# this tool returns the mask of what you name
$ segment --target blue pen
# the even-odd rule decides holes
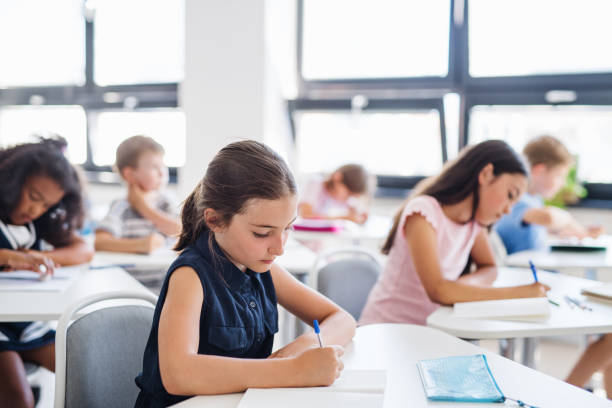
[[[535,281],[536,283],[540,282],[538,281],[537,272],[535,266],[531,260],[529,260],[529,264]]]
[[[321,348],[323,347],[320,335],[320,330],[319,325],[317,320],[315,319],[313,322],[314,330],[318,338],[319,344]]]

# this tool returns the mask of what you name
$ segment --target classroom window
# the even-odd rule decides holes
[[[0,49],[1,60],[0,67],[0,87],[44,86],[59,85],[82,85],[85,81],[85,22],[82,14],[83,0],[20,0],[1,2],[0,7]]]
[[[157,109],[148,111],[126,112],[104,112],[97,114],[95,119],[96,127],[95,135],[92,139],[93,161],[96,166],[109,166],[114,164],[116,149],[121,142],[127,138],[136,135],[143,135],[151,137],[163,146],[165,150],[164,161],[168,167],[181,167],[185,162],[185,118],[182,112],[174,110]]]
[[[302,75],[306,80],[366,78],[445,77],[448,73],[450,0],[408,1],[382,0],[336,0],[332,2],[320,0],[303,0],[302,37]]]
[[[85,112],[81,106],[5,106],[0,109],[0,143],[3,147],[36,140],[36,135],[47,136],[58,134],[64,137],[68,141],[67,156],[72,162],[78,164],[85,163],[87,156],[87,124]]]
[[[612,36],[612,26],[609,22],[612,11],[612,3],[608,0],[559,1],[555,0],[519,0],[507,1],[469,0],[469,72],[472,77],[514,76],[612,72],[612,57],[609,41]]]
[[[184,77],[184,35],[183,31],[184,1],[150,0],[103,0],[95,3],[95,32],[94,37],[95,67],[94,74],[96,84],[104,85],[154,83],[168,83],[179,82]]]
[[[612,175],[609,154],[612,149],[612,106],[558,106],[533,105],[529,106],[476,106],[471,109],[469,127],[469,143],[476,143],[489,139],[503,139],[518,151],[522,151],[525,144],[534,137],[546,134],[559,138],[577,158],[577,174],[581,180],[591,183],[612,183]]]
[[[293,114],[296,130],[296,145],[298,168],[299,173],[329,172],[341,165],[350,162],[362,164],[372,173],[379,175],[394,175],[407,176],[436,174],[442,167],[440,115],[437,109],[385,112],[369,111],[345,112],[313,111],[298,111]]]

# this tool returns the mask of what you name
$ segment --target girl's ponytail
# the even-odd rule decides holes
[[[195,242],[200,234],[208,228],[204,220],[204,208],[198,209],[198,198],[201,194],[202,184],[201,180],[196,187],[184,202],[181,212],[181,217],[182,227],[178,241],[174,248],[176,251],[180,251],[184,249],[189,245]]]

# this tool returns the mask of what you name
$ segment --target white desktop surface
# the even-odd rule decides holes
[[[88,296],[99,293],[123,291],[144,292],[150,293],[150,291],[133,278],[126,272],[120,268],[109,268],[94,270],[88,270],[85,264],[83,270],[70,286],[64,291],[3,291],[0,296],[0,321],[6,322],[11,321],[58,320],[64,310],[73,303]]]
[[[553,335],[607,333],[612,332],[612,305],[588,300],[587,303],[592,307],[593,311],[588,311],[570,307],[564,300],[564,295],[581,298],[580,292],[581,288],[600,284],[595,281],[561,274],[539,271],[538,275],[539,281],[550,286],[551,290],[548,294],[549,298],[559,303],[559,307],[551,305],[551,315],[548,320],[535,322],[497,320],[491,319],[464,318],[453,316],[453,307],[441,307],[427,318],[427,325],[437,328],[458,337],[472,339],[492,339],[547,336]],[[529,269],[517,268],[499,268],[499,274],[494,286],[510,286],[533,283],[533,275]]]
[[[358,329],[352,343],[348,346],[344,357],[345,367],[352,369],[387,369],[387,382],[384,407],[388,408],[413,407],[446,407],[477,408],[506,406],[515,407],[515,403],[498,404],[466,403],[455,404],[449,403],[431,402],[426,399],[416,365],[417,360],[459,355],[486,354],[491,370],[503,393],[508,397],[515,398],[540,407],[612,407],[611,403],[586,391],[487,351],[481,348],[435,329],[421,326],[396,324],[367,325]],[[178,408],[233,408],[237,406],[242,394],[211,396],[197,396],[174,406]]]
[[[160,269],[167,270],[177,257],[179,253],[169,248],[161,248],[149,254],[140,254],[100,251],[96,251],[91,265],[95,267],[110,265],[127,265],[123,267],[128,270],[133,269],[141,270],[156,269]],[[290,237],[285,246],[284,254],[276,259],[276,263],[288,270],[291,273],[297,276],[308,274],[316,258],[316,254],[311,250]]]
[[[390,231],[393,221],[391,217],[379,215],[370,215],[368,219],[362,226],[349,221],[343,223],[344,227],[340,231],[334,232],[325,232],[296,230],[292,232],[292,236],[299,241],[327,241],[340,242],[346,245],[346,243],[361,244],[372,242],[378,242],[384,240]]]
[[[603,235],[593,242],[599,245],[607,247],[606,251],[579,252],[559,251],[552,251],[548,248],[543,250],[529,250],[517,252],[506,256],[503,263],[508,266],[521,267],[529,267],[529,260],[531,260],[538,268],[552,270],[562,271],[570,269],[595,270],[612,270],[612,236],[608,235]]]
[[[179,254],[170,248],[160,248],[149,254],[123,253],[119,252],[96,251],[93,259],[91,265],[95,267],[99,266],[114,265],[131,265],[125,269],[167,269]]]

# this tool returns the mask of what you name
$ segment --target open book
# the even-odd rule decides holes
[[[453,312],[454,316],[470,318],[485,318],[492,319],[529,321],[536,320],[544,320],[548,318],[551,312],[549,303],[547,297],[540,297],[536,298],[523,298],[485,301],[463,302],[455,303]]]
[[[22,270],[7,272],[0,272],[0,291],[62,291],[68,288],[72,283],[75,277],[85,269],[81,265],[65,267],[56,268],[53,276],[42,280],[40,278],[40,274],[32,271]]]
[[[345,406],[358,408],[363,407],[374,408],[383,407],[385,385],[386,387],[386,370],[344,370],[338,380],[332,385],[328,387],[286,388],[258,389],[248,389],[240,401],[238,408],[283,408],[287,407],[296,408],[329,408],[333,408]]]

